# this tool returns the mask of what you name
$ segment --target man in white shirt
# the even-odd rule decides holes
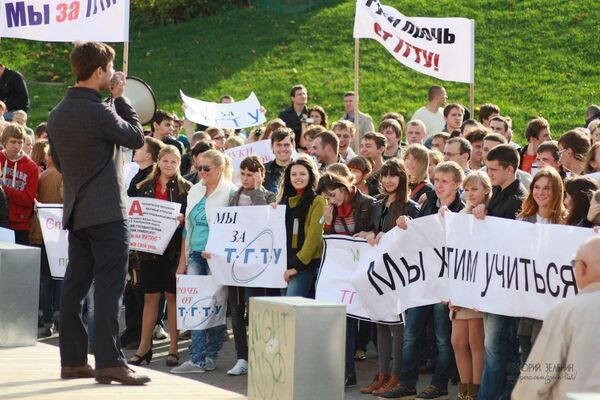
[[[600,379],[598,379],[598,359],[600,359],[600,336],[597,332],[600,321],[600,313],[597,312],[600,299],[600,237],[596,235],[587,240],[579,249],[574,260],[572,260],[576,282],[580,290],[578,295],[562,302],[551,309],[546,316],[542,329],[522,370],[520,378],[512,394],[512,399],[565,399],[568,393],[600,393]]]
[[[440,132],[444,129],[445,123],[442,107],[446,104],[447,98],[447,94],[445,88],[440,86],[430,86],[428,93],[428,102],[426,106],[422,107],[415,112],[410,120],[420,120],[425,124],[428,138],[434,134]]]
[[[339,139],[339,153],[346,162],[355,157],[356,154],[351,147],[354,143],[355,133],[355,128],[353,123],[346,120],[342,120],[337,122],[332,126],[332,130]]]

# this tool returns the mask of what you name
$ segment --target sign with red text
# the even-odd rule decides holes
[[[208,263],[216,281],[224,285],[246,287],[273,288],[283,288],[287,286],[284,278],[284,274],[287,268],[287,258],[285,217],[286,207],[281,205],[274,208],[268,205],[257,206],[218,207],[210,223],[209,236],[205,250],[211,254]]]
[[[325,235],[322,261],[316,287],[316,300],[345,304],[347,316],[363,320],[372,320],[364,308],[361,297],[349,280],[356,271],[356,267],[360,262],[362,254],[371,247],[366,241],[343,235]],[[392,314],[375,322],[386,324],[397,324],[401,322],[398,314]]]
[[[63,229],[62,223],[63,213],[63,204],[46,204],[38,203],[36,207],[48,260],[51,276],[55,279],[63,279],[64,277],[69,258],[68,255],[68,231]]]
[[[227,301],[228,288],[218,284],[212,275],[176,275],[177,329],[201,330],[226,324]]]
[[[381,4],[379,0],[357,0],[354,27],[354,38],[368,38],[376,40],[386,48],[399,62],[408,67],[419,72],[442,80],[469,83],[474,82],[474,21],[464,18],[441,18],[407,17],[395,9]]]
[[[181,204],[152,198],[142,197],[130,197],[128,200],[128,221],[130,232],[130,250],[136,250],[154,254],[162,255],[179,225],[177,218],[181,208]]]
[[[81,41],[127,42],[129,38],[129,22],[130,0],[5,0],[0,0],[0,37],[17,38],[42,41],[68,42]]]

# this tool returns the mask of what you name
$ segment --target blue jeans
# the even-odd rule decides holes
[[[404,330],[404,338],[400,379],[400,383],[410,388],[415,388],[418,378],[419,339],[424,335],[427,321],[429,314],[433,312],[434,331],[438,353],[436,359],[436,365],[434,373],[431,380],[431,384],[443,390],[447,389],[449,378],[449,374],[452,367],[453,353],[451,342],[451,322],[449,318],[449,310],[447,306],[442,303],[431,305],[413,308],[407,310]]]
[[[223,344],[226,325],[218,326],[202,330],[191,330],[191,344],[189,348],[189,358],[192,363],[203,367],[207,358],[217,361],[218,354]],[[209,267],[207,261],[202,257],[200,252],[192,251],[188,258],[187,275],[209,275]]]
[[[517,327],[518,318],[486,313],[484,313],[484,328],[485,342],[484,367],[482,375],[482,380],[480,389],[478,399],[483,400],[493,400],[510,399],[510,395],[515,385],[518,378],[520,361],[518,352]]]
[[[308,297],[310,290],[312,286],[315,274],[313,270],[309,269],[306,269],[293,276],[288,285],[285,296],[295,296]]]

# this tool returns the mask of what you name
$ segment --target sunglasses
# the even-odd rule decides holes
[[[209,172],[214,168],[208,165],[199,165],[197,168],[198,171]]]

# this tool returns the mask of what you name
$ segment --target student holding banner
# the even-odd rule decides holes
[[[519,360],[517,334],[517,318],[513,317],[489,313],[484,313],[485,350],[484,367],[479,395],[479,400],[489,400],[508,399],[513,388],[518,378],[519,370]],[[482,204],[472,209],[473,215],[479,219],[484,219],[486,215],[514,220],[521,209],[523,201],[526,196],[526,191],[516,176],[516,172],[519,165],[519,154],[515,148],[507,143],[492,148],[487,155],[487,170],[493,187],[493,193],[487,207]]]
[[[432,185],[429,180],[428,168],[429,164],[429,151],[424,145],[418,144],[412,144],[407,147],[403,156],[403,161],[409,176],[409,198],[416,202],[425,194],[434,190]]]
[[[232,326],[237,356],[237,363],[226,373],[229,375],[239,376],[247,373],[248,369],[248,345],[245,320],[246,306],[245,288],[249,297],[260,296],[273,296],[278,294],[279,289],[257,288],[230,286],[228,287],[229,294],[228,299]],[[240,175],[242,187],[237,190],[232,196],[229,201],[229,206],[243,206],[266,205],[276,202],[276,195],[262,187],[265,172],[265,168],[259,157],[252,155],[241,161],[240,168]]]
[[[416,219],[420,210],[419,205],[409,198],[409,182],[408,173],[403,163],[397,159],[392,159],[385,162],[380,171],[380,183],[383,190],[384,196],[374,204],[371,216],[374,230],[363,236],[372,244],[376,243],[383,234],[396,226],[396,221],[402,214]],[[399,384],[400,370],[401,366],[404,329],[402,324],[392,325],[376,323],[377,333],[377,344],[379,371],[370,385],[360,390],[363,393],[371,393],[375,395],[381,395],[396,389]],[[393,355],[393,369],[389,367]]]
[[[170,337],[169,353],[166,358],[166,366],[174,366],[179,363],[178,348],[178,335],[177,328],[175,271],[180,255],[183,228],[179,227],[175,232],[163,254],[159,255],[143,252],[139,252],[140,267],[140,281],[144,296],[144,305],[140,343],[135,355],[129,360],[129,364],[138,365],[145,361],[148,365],[153,357],[152,342],[153,329],[156,323],[161,294],[164,293],[167,303],[167,309]],[[148,197],[181,204],[181,212],[185,213],[187,201],[187,194],[192,185],[181,177],[180,172],[181,153],[175,146],[165,145],[158,154],[158,160],[151,174],[144,180],[137,184],[137,195],[141,197]]]
[[[373,230],[373,222],[371,218],[372,210],[375,200],[371,197],[360,192],[348,178],[327,171],[320,179],[317,191],[327,200],[328,204],[324,211],[324,231],[328,234],[339,234],[352,236],[356,234],[369,232]],[[357,331],[357,319],[347,317],[346,321],[347,325],[346,337],[345,372],[345,387],[352,387],[356,385],[356,372],[354,362],[354,354]]]
[[[409,308],[405,314],[404,338],[400,379],[400,385],[390,392],[382,394],[381,398],[409,398],[416,395],[416,399],[431,399],[446,398],[448,394],[447,389],[450,371],[452,367],[451,326],[448,306],[442,303]],[[440,209],[444,207],[453,212],[458,212],[464,208],[464,204],[460,197],[459,190],[464,179],[464,171],[455,161],[447,161],[439,164],[434,170],[434,191],[426,194],[426,199],[421,207],[418,217],[436,214]],[[435,369],[430,385],[417,395],[416,388],[418,377],[418,357],[420,337],[424,334],[429,314],[433,314],[434,332],[436,340],[437,354]],[[396,221],[399,229],[407,229],[409,217],[401,215]]]
[[[188,193],[185,217],[185,225],[177,274],[207,275],[210,273],[207,260],[211,256],[204,251],[208,242],[209,228],[209,223],[212,218],[216,208],[228,206],[230,197],[237,188],[232,182],[232,167],[230,158],[217,150],[211,149],[199,155],[197,168],[201,181],[192,187]],[[192,341],[189,351],[189,360],[170,371],[177,374],[202,373],[216,369],[217,357],[223,343],[226,325],[222,325],[202,330],[193,330],[191,335]]]
[[[545,224],[564,224],[567,216],[567,212],[563,203],[563,196],[564,188],[563,181],[555,168],[551,167],[545,167],[538,172],[534,177],[529,189],[529,193],[523,204],[523,209],[516,218],[525,222]],[[542,321],[529,318],[520,318],[518,326],[518,335],[521,352],[521,367],[525,364],[534,343],[542,327]]]

